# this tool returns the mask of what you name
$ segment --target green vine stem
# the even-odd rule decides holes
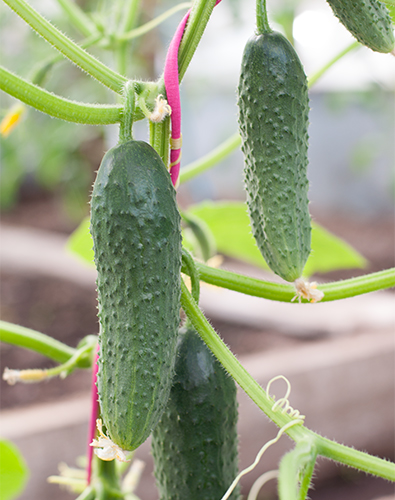
[[[395,463],[365,453],[335,442],[314,433],[310,431],[314,438],[315,445],[317,450],[317,454],[367,473],[377,476],[395,483]]]
[[[311,484],[315,466],[317,455],[317,451],[315,446],[312,446],[310,452],[309,459],[305,465],[302,472],[300,481],[300,485],[299,496],[298,500],[303,500],[307,498],[308,491]]]
[[[196,0],[193,5],[183,37],[180,44],[178,59],[179,65],[179,81],[181,81],[192,58],[196,50],[210,17],[216,2],[216,0]]]
[[[169,165],[169,152],[170,130],[170,118],[166,117],[162,122],[156,123],[149,121],[150,143],[153,148],[154,148],[161,158],[167,169]]]
[[[307,465],[313,464],[313,469],[315,464],[316,454],[314,444],[312,441],[302,441],[297,444],[293,450],[284,455],[280,462],[278,481],[278,490],[280,498],[285,500],[305,500],[307,494],[307,490],[305,490],[305,494],[302,496],[299,486],[299,472],[304,469]]]
[[[159,25],[167,19],[176,13],[182,10],[188,9],[192,4],[188,2],[183,2],[171,8],[162,14],[158,16],[150,21],[136,28],[121,34],[117,34],[117,41],[127,41],[136,38],[145,34]]]
[[[133,119],[134,115],[135,101],[135,97],[134,82],[130,81],[125,84],[124,91],[124,105],[121,122],[120,121],[119,138],[119,144],[133,139],[132,132]]]
[[[195,265],[195,262],[191,254],[184,248],[182,250],[182,271],[188,269],[188,274],[191,279],[191,293],[194,300],[197,304],[199,303],[200,289],[200,279],[199,274]]]
[[[257,35],[263,34],[265,33],[269,33],[272,31],[269,25],[267,14],[266,4],[266,0],[257,0],[256,3],[256,15],[257,31]]]
[[[119,36],[132,29],[135,25],[139,13],[141,0],[127,0],[118,3],[122,8],[120,22],[115,34],[114,34],[117,41],[116,52],[117,68],[120,74],[127,75],[128,57],[128,45],[126,41],[120,41]]]
[[[39,353],[48,358],[60,363],[64,363],[77,354],[77,349],[71,347],[61,342],[56,340],[49,336],[34,330],[4,321],[0,321],[0,341],[32,350]],[[90,359],[86,357],[79,360],[77,366],[84,368],[88,368],[91,364]]]
[[[77,3],[70,0],[56,0],[64,12],[68,16],[74,27],[78,29],[82,34],[86,36],[90,36],[96,34],[97,30],[95,24],[91,20],[87,14],[81,9]]]
[[[0,89],[12,96],[42,112],[54,117],[73,122],[83,124],[100,125],[116,123],[120,121],[122,114],[122,105],[101,105],[85,104],[65,99],[55,95],[25,80],[0,66]]]
[[[181,284],[181,305],[188,318],[212,352],[228,372],[258,407],[280,428],[294,421],[290,416],[279,411],[273,411],[274,400],[268,396],[264,390],[239,362],[216,333],[194,300],[182,279]],[[308,441],[315,446],[318,454],[352,467],[391,481],[395,482],[395,464],[326,439],[308,429],[300,424],[289,427],[286,431],[290,438],[297,442]]]
[[[13,10],[42,37],[69,59],[83,70],[103,84],[118,94],[122,94],[123,87],[127,80],[125,77],[117,73],[88,53],[62,33],[23,0],[4,0],[5,3]]]
[[[196,266],[200,274],[200,279],[207,283],[249,295],[284,302],[291,302],[295,294],[295,289],[293,285],[275,283],[258,279],[221,269],[214,268],[200,262],[196,262]],[[395,267],[390,269],[358,277],[331,283],[320,284],[319,289],[325,293],[324,297],[321,302],[325,302],[348,298],[367,293],[384,289],[395,287]]]

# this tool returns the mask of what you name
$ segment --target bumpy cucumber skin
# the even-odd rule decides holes
[[[152,435],[152,451],[155,466],[154,471],[158,487],[160,500],[220,500],[238,473],[238,458],[236,386],[232,378],[228,376],[223,368],[194,330],[189,329],[181,331],[178,349],[178,357],[176,363],[176,372],[167,407]],[[231,500],[238,500],[240,496],[238,487],[231,495]]]
[[[98,273],[97,281],[100,327],[100,349],[98,387],[101,414],[110,437],[117,445],[126,450],[133,450],[145,441],[159,420],[167,401],[173,376],[179,325],[181,250],[180,218],[170,177],[160,157],[150,145],[140,141],[128,141],[108,151],[102,161],[94,185],[91,203],[91,232],[94,244],[95,261]]]
[[[388,53],[394,50],[395,45],[395,41],[392,23],[388,10],[384,3],[378,0],[327,0],[337,18],[356,39],[362,44],[375,51],[383,53]]]
[[[271,269],[285,280],[291,282],[300,277],[310,252],[311,238],[311,222],[308,206],[307,154],[308,146],[308,122],[309,104],[306,78],[303,68],[295,51],[287,39],[277,32],[271,32],[252,37],[247,43],[244,51],[239,86],[239,125],[245,162],[245,185],[247,193],[247,200],[253,235],[264,258]]]

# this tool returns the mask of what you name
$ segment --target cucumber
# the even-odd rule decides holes
[[[270,268],[285,280],[291,282],[300,277],[310,252],[311,238],[311,222],[308,206],[307,154],[308,146],[308,124],[309,104],[306,77],[301,63],[293,47],[284,36],[276,32],[266,32],[252,37],[247,43],[244,51],[238,91],[239,125],[245,162],[245,184],[252,231],[259,249]]]
[[[388,53],[394,50],[395,44],[395,40],[391,18],[388,10],[384,3],[379,0],[327,0],[335,15],[350,33],[362,44],[375,51],[383,53]]]
[[[167,407],[152,435],[152,452],[154,459],[154,469],[160,500],[220,500],[238,473],[238,458],[236,386],[233,379],[227,375],[221,364],[215,359],[211,352],[193,329],[182,329],[180,333],[176,371]],[[235,500],[241,498],[237,487],[229,498]]]
[[[99,399],[102,418],[112,441],[125,450],[133,450],[145,441],[159,420],[167,401],[173,376],[179,325],[181,249],[180,217],[170,176],[156,151],[146,142],[129,140],[108,151],[103,158],[94,184],[91,203],[91,233],[93,238],[95,259],[98,274],[97,281],[100,327],[100,350],[98,380]]]

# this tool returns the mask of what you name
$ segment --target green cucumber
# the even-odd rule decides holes
[[[170,177],[160,157],[150,145],[144,142],[129,140],[108,151],[103,158],[94,184],[91,203],[91,233],[93,238],[95,259],[98,274],[97,281],[100,327],[100,351],[98,381],[98,388],[101,413],[104,423],[113,442],[125,450],[133,450],[145,441],[159,420],[167,401],[173,376],[179,325],[181,250],[180,218]]]
[[[388,53],[394,50],[395,44],[395,40],[391,18],[388,10],[384,3],[379,0],[327,0],[335,15],[350,33],[362,44],[375,51],[383,53]]]
[[[167,407],[152,435],[152,452],[154,459],[154,469],[160,500],[220,500],[238,474],[238,458],[236,386],[233,379],[228,375],[196,332],[191,329],[182,329],[180,336],[176,366],[176,371]],[[237,487],[229,498],[233,500],[240,499]]]
[[[277,274],[290,283],[300,277],[310,252],[311,238],[311,220],[308,208],[307,152],[308,148],[308,124],[309,104],[306,77],[301,63],[293,47],[284,36],[276,32],[266,32],[252,37],[247,43],[244,51],[238,91],[239,125],[245,162],[245,184],[252,231],[258,246],[269,267]]]

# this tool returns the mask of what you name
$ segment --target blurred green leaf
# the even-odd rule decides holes
[[[12,443],[4,439],[0,439],[0,500],[10,500],[17,497],[24,489],[29,473],[27,466],[22,456],[16,446]]]
[[[90,218],[86,217],[81,223],[75,231],[70,236],[67,244],[67,248],[83,260],[89,264],[94,265],[94,260],[93,243],[90,232]]]
[[[269,269],[263,258],[252,235],[246,204],[239,202],[223,202],[217,203],[205,202],[189,208],[189,212],[202,219],[208,226],[214,235],[218,251],[228,256],[239,259],[262,268]],[[304,271],[305,277],[317,272],[323,273],[339,269],[360,268],[366,265],[365,259],[349,245],[341,239],[335,236],[317,224],[313,222],[312,241],[312,251]]]

